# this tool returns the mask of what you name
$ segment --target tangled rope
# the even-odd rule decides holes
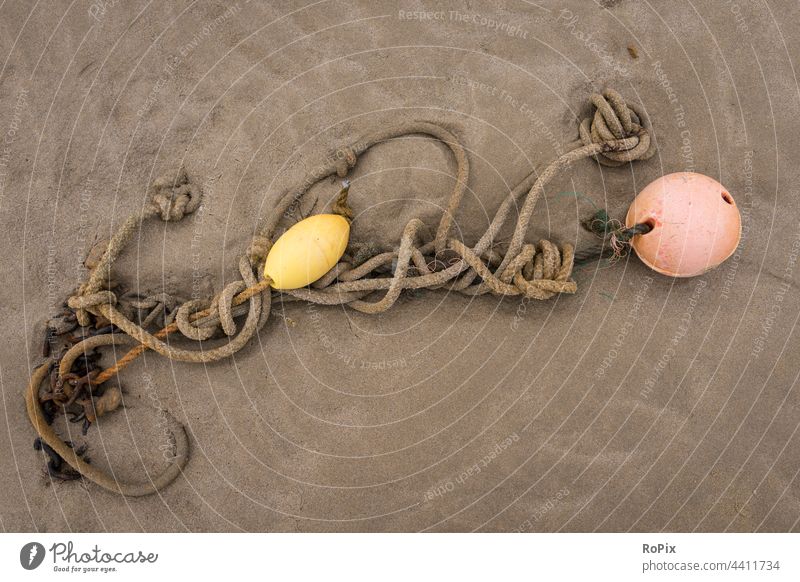
[[[534,210],[549,181],[576,161],[592,156],[604,165],[614,166],[650,158],[655,152],[647,119],[638,107],[627,104],[616,90],[592,95],[593,115],[580,123],[580,139],[539,174],[532,172],[504,199],[488,228],[473,248],[450,236],[454,217],[461,203],[469,177],[469,162],[464,148],[453,134],[437,124],[420,121],[389,126],[368,136],[357,145],[337,150],[325,170],[298,192],[288,192],[279,202],[239,263],[240,279],[229,284],[211,300],[193,300],[181,304],[165,294],[145,298],[123,295],[120,302],[110,288],[112,265],[143,221],[155,215],[166,221],[177,221],[198,208],[201,198],[183,169],[174,177],[155,181],[149,207],[141,214],[127,219],[92,266],[90,277],[67,302],[81,326],[108,324],[113,332],[86,338],[67,351],[58,362],[59,378],[72,373],[78,359],[101,345],[131,344],[136,346],[110,368],[94,373],[86,382],[91,386],[103,385],[148,348],[171,359],[190,362],[211,362],[226,358],[242,348],[268,320],[273,292],[263,274],[263,264],[282,217],[318,182],[335,175],[345,178],[363,152],[376,144],[415,133],[431,136],[449,147],[457,164],[456,182],[432,241],[420,242],[421,221],[413,218],[405,227],[397,250],[364,257],[362,251],[346,254],[334,268],[311,287],[283,292],[291,299],[326,305],[345,305],[364,313],[380,313],[389,309],[405,289],[445,289],[471,296],[489,293],[545,300],[561,293],[576,293],[576,283],[570,279],[574,261],[573,245],[558,246],[544,239],[535,245],[524,241]],[[81,475],[107,489],[131,496],[155,493],[177,477],[188,458],[188,441],[183,427],[172,418],[176,453],[168,470],[145,484],[127,484],[85,462],[53,432],[41,406],[40,388],[49,370],[46,364],[35,370],[26,393],[27,410],[39,437]],[[187,350],[163,341],[176,330],[189,339],[203,342],[221,331],[230,341],[213,349]],[[523,196],[513,235],[504,254],[497,251],[496,238]],[[334,210],[347,216],[347,193],[349,186],[347,182],[334,205]],[[158,332],[147,331],[158,323],[167,324]],[[132,316],[132,312],[150,311],[144,318]],[[233,319],[247,314],[240,328]],[[370,299],[377,292],[384,292],[379,299]]]

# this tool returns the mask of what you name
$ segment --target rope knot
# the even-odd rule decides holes
[[[116,295],[113,292],[106,290],[95,292],[94,293],[73,295],[67,299],[67,306],[74,310],[79,325],[83,326],[87,326],[91,324],[88,314],[98,315],[95,308],[101,305],[115,305],[117,301]]]
[[[234,281],[225,286],[222,291],[209,301],[200,299],[187,301],[178,308],[175,317],[175,323],[180,332],[185,336],[196,341],[204,341],[213,337],[219,326],[227,336],[235,336],[238,330],[234,317],[235,296],[258,283],[248,256],[242,256],[239,262],[239,269],[242,279]],[[251,335],[255,330],[254,326],[261,318],[261,304],[260,294],[250,296],[250,309],[245,327]],[[200,319],[195,319],[197,313],[206,310],[210,312],[207,316]]]
[[[158,214],[165,221],[179,221],[187,214],[194,212],[200,205],[202,193],[189,179],[185,168],[181,167],[177,175],[169,174],[155,180],[152,185],[153,193],[151,199],[151,208],[154,214]]]
[[[341,178],[345,178],[350,170],[357,164],[357,155],[352,147],[347,146],[338,149],[335,153],[336,162],[335,163],[337,175]]]
[[[612,89],[607,89],[601,94],[592,94],[591,101],[594,108],[594,116],[582,120],[579,127],[580,138],[584,145],[599,144],[604,145],[604,151],[596,156],[597,161],[602,165],[614,167],[626,164],[636,160],[647,160],[655,154],[655,147],[650,134],[651,128],[649,122],[642,109],[634,104],[628,104],[618,92]]]
[[[561,293],[574,294],[577,290],[577,285],[570,278],[574,262],[574,247],[569,244],[564,244],[561,250],[553,243],[547,240],[541,240],[538,245],[538,253],[535,245],[525,245],[518,258],[525,263],[521,268],[516,266],[513,269],[513,283],[522,295],[532,299],[545,300]],[[511,264],[520,262],[515,260]]]

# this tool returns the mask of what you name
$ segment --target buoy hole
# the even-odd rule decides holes
[[[650,233],[651,232],[655,229],[656,225],[656,221],[652,218],[649,218],[639,223],[646,226],[648,230],[642,234],[643,236]]]
[[[722,199],[728,204],[733,205],[734,203],[733,199],[727,191],[723,191],[722,194]]]

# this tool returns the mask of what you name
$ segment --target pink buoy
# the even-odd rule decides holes
[[[650,232],[634,236],[631,243],[636,253],[645,264],[659,273],[675,277],[690,277],[699,275],[719,265],[731,255],[739,244],[741,233],[741,217],[735,202],[726,188],[714,179],[698,173],[682,172],[663,176],[646,186],[635,199],[626,215],[626,228],[639,224],[648,224],[651,228]]]

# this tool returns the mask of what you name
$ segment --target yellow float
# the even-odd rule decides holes
[[[306,218],[288,229],[276,242],[270,251],[265,262],[264,271],[265,278],[269,279],[273,288],[281,290],[290,290],[305,287],[322,277],[336,265],[344,253],[349,240],[350,224],[346,217],[336,214],[321,214]]]

